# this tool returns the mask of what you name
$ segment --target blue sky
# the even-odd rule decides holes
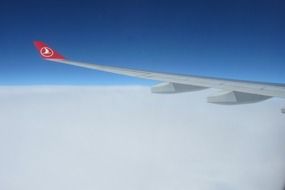
[[[236,0],[169,1],[144,0],[118,1],[66,1],[12,1],[1,2],[0,11],[1,32],[0,55],[0,85],[55,84],[103,84],[154,84],[154,82],[111,74],[43,61],[36,52],[32,44],[32,40],[42,40],[70,59],[109,65],[176,73],[260,81],[285,83],[285,2],[280,0]]]

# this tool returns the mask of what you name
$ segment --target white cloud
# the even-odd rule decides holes
[[[204,101],[210,91],[172,95],[159,95],[151,94],[148,88],[137,87],[51,87],[0,87],[0,189],[11,190],[18,189],[39,190],[59,189],[80,190],[99,189],[103,190],[120,189],[124,190],[133,189],[156,189],[170,190],[174,189],[229,190],[241,189],[246,190],[281,190],[285,182],[285,118],[279,110],[284,102],[278,99],[273,99],[257,104],[237,106],[221,106],[208,104]]]

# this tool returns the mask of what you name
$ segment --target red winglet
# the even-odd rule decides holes
[[[54,50],[46,45],[46,44],[40,41],[34,41],[34,44],[37,49],[39,52],[42,58],[47,59],[58,59],[63,60],[64,58],[64,57]]]

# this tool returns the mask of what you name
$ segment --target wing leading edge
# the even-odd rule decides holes
[[[208,101],[212,103],[231,104],[236,104],[232,102],[241,103],[251,103],[261,101],[267,99],[271,97],[276,97],[285,98],[285,84],[264,83],[258,82],[244,81],[225,79],[205,77],[186,75],[181,75],[148,71],[125,68],[116,67],[80,62],[75,61],[67,60],[57,52],[42,42],[36,41],[34,43],[40,54],[45,60],[91,69],[107,72],[123,75],[164,82],[163,85],[159,85],[158,93],[162,92],[168,92],[172,93],[179,88],[178,92],[192,91],[197,90],[201,90],[207,88],[213,88],[220,89],[225,91],[225,93],[219,96],[215,96],[217,101],[213,101],[213,97],[209,97]],[[157,93],[157,87],[152,91]]]

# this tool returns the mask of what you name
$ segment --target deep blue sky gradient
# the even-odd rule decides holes
[[[113,1],[78,1],[67,0],[59,1],[50,0],[46,1],[1,1],[0,12],[1,33],[0,38],[0,85],[54,84],[153,84],[154,82],[111,74],[43,61],[36,52],[32,44],[32,40],[42,40],[70,59],[109,65],[175,73],[271,82],[285,83],[285,1],[279,0],[233,0],[167,1],[147,0]]]

